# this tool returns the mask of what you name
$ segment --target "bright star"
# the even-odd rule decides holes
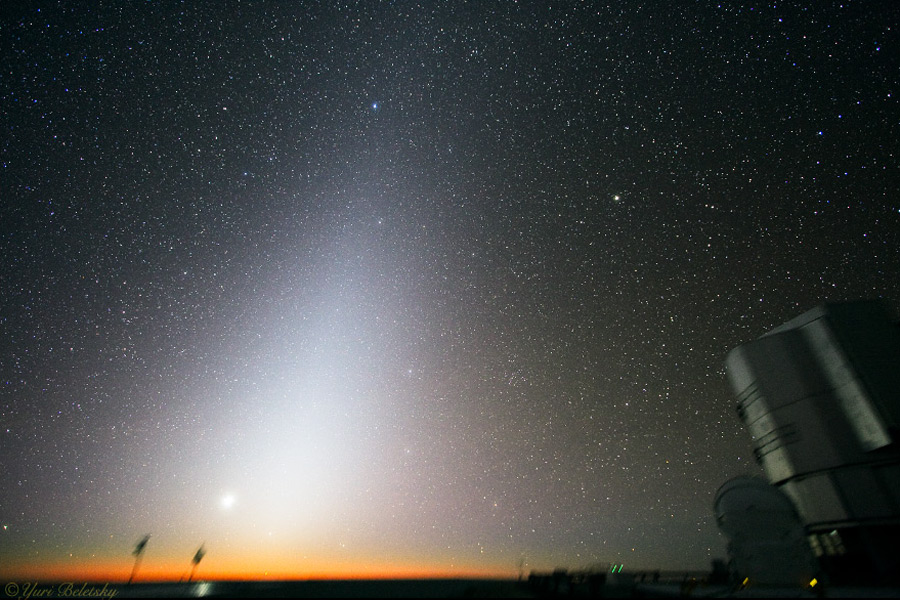
[[[236,497],[232,494],[228,493],[222,497],[220,502],[223,509],[228,510],[234,506],[236,502]]]

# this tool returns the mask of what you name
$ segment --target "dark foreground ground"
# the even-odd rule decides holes
[[[461,579],[387,580],[340,580],[237,582],[220,581],[184,583],[140,583],[131,585],[94,583],[4,583],[4,593],[0,598],[198,598],[417,598],[657,598],[668,597],[743,598],[806,598],[823,597],[846,598],[900,598],[900,588],[838,588],[811,590],[757,587],[740,589],[727,585],[711,585],[692,580],[680,582],[646,583],[628,578],[611,578],[600,583],[584,581],[579,582],[550,580],[545,578],[542,582],[507,580]]]
[[[484,579],[413,579],[407,580],[340,580],[232,582],[228,581],[202,581],[190,583],[136,583],[131,585],[95,583],[5,583],[5,598],[197,598],[243,598],[247,597],[276,598],[551,598],[633,597],[634,585],[630,582],[622,585],[612,582],[577,583],[546,579],[540,582],[528,581]]]
[[[202,581],[190,583],[136,583],[131,585],[95,583],[5,583],[3,598],[151,598],[240,598],[251,597],[274,598],[367,598],[382,597],[397,598],[536,597],[524,582],[496,580],[457,579],[428,579],[424,580],[341,580],[233,582],[227,581]]]

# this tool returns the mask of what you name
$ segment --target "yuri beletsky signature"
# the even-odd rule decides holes
[[[119,593],[116,587],[108,584],[73,583],[69,582],[51,585],[28,582],[24,583],[9,582],[5,584],[4,590],[6,597],[27,599],[36,598],[113,598]]]

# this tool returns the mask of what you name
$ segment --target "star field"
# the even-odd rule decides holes
[[[0,203],[0,576],[130,573],[134,543],[151,532],[143,568],[148,576],[179,578],[201,541],[207,549],[200,577],[493,573],[618,562],[634,568],[706,568],[726,551],[712,512],[713,494],[731,476],[760,473],[724,379],[726,352],[824,301],[884,297],[898,309],[900,262],[900,9],[891,2],[691,3],[678,7],[621,3],[458,2],[50,4],[4,3],[2,13]]]

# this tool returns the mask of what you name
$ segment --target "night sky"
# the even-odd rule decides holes
[[[208,550],[196,576],[271,577],[490,574],[615,563],[631,568],[704,568],[727,553],[711,507],[716,488],[733,476],[759,473],[722,368],[726,352],[826,300],[885,298],[896,311],[900,282],[900,2],[741,3],[341,2],[76,2],[0,4],[0,116],[0,577],[129,577],[136,542],[151,533],[140,572],[144,577],[181,577],[201,542]]]

